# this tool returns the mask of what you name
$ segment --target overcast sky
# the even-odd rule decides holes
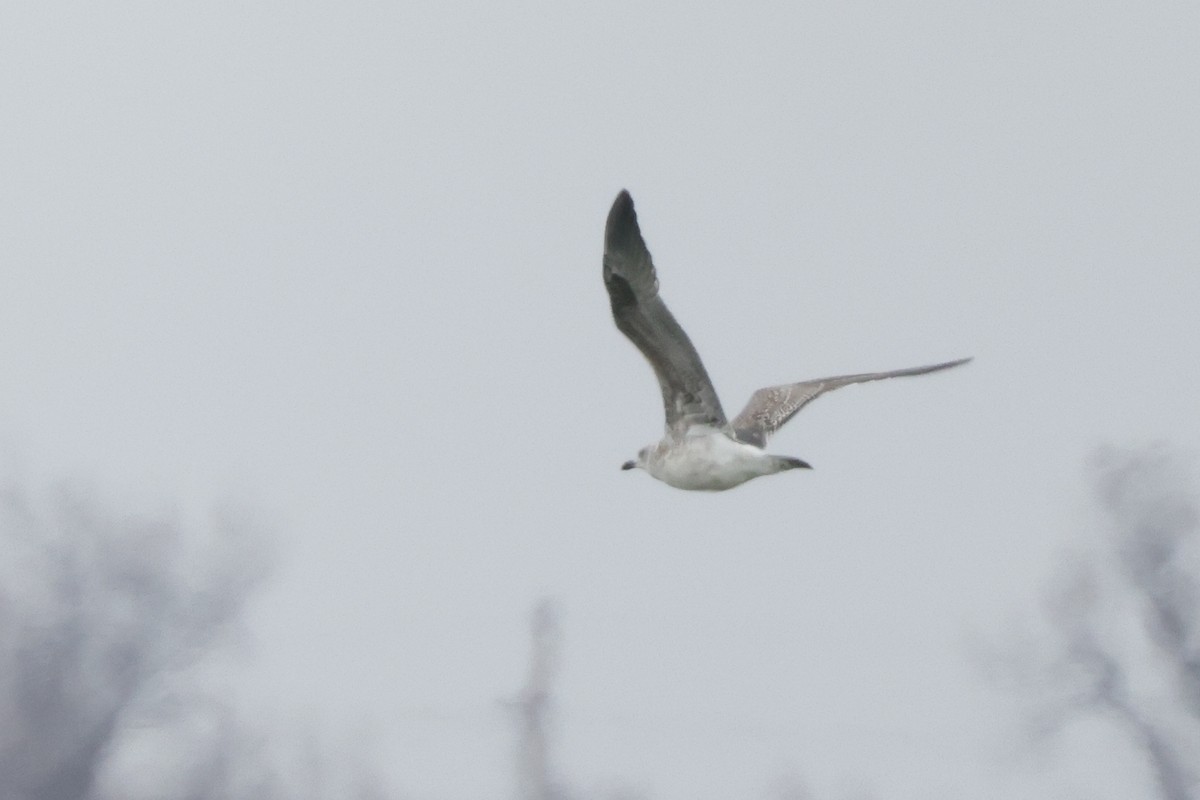
[[[968,643],[1002,633],[1031,612],[1063,549],[1089,536],[1084,461],[1095,446],[1163,440],[1196,450],[1200,352],[1200,9],[1191,2],[805,3],[792,8],[620,3],[0,3],[0,433],[5,457],[31,477],[90,481],[119,502],[194,510],[233,495],[259,507],[276,532],[280,566],[251,612],[241,692],[253,707],[366,737],[408,796],[446,800],[502,796],[512,787],[512,727],[497,703],[523,684],[530,610],[542,595],[558,599],[563,635],[555,759],[570,783],[586,791],[626,785],[662,800],[761,796],[790,774],[825,796],[868,789],[888,798],[1127,796],[1141,778],[1099,741],[1057,750],[1024,747],[1010,700],[985,685]],[[771,445],[815,465],[716,495],[676,491],[619,465],[661,434],[661,401],[650,369],[612,324],[600,272],[604,216],[621,187],[632,192],[667,302],[695,342],[729,410],[765,384],[975,356],[974,364],[944,374],[844,389],[805,409]]]

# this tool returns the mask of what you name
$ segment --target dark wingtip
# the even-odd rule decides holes
[[[615,200],[607,218],[603,261],[603,275],[612,303],[614,315],[619,316],[623,311],[657,295],[658,285],[651,255],[641,234],[632,198],[627,190],[622,190]]]
[[[974,359],[973,355],[968,357],[962,358],[934,365],[931,371],[939,371],[952,368],[972,362]]]
[[[626,248],[645,247],[641,240],[637,217],[632,198],[627,190],[622,189],[614,201],[610,210],[606,225],[606,246],[608,250]]]
[[[636,461],[631,460],[624,463],[621,467],[622,471],[630,470],[636,467]]]
[[[798,458],[789,457],[786,460],[790,468],[795,469],[814,469],[809,463]]]

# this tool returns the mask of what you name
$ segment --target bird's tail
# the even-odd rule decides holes
[[[777,471],[783,471],[793,469],[812,469],[810,464],[798,458],[783,456],[773,456],[778,469]]]

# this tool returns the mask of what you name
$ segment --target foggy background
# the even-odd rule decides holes
[[[565,793],[573,797],[1196,797],[1196,659],[1194,522],[1200,232],[1200,9],[1185,3],[836,4],[728,9],[632,4],[141,4],[0,3],[0,434],[4,466],[0,789],[10,798],[237,796],[470,798]],[[815,466],[717,495],[678,492],[618,466],[662,432],[653,374],[613,325],[599,273],[604,217],[619,188],[632,191],[668,304],[692,337],[727,407],[779,381],[977,357],[959,371],[838,391],[805,410],[771,444]],[[541,736],[555,785],[529,787]],[[554,636],[530,641],[533,609],[550,609]]]

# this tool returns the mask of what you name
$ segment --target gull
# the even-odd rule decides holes
[[[659,296],[659,283],[650,253],[642,237],[631,195],[622,189],[607,216],[603,273],[616,326],[645,356],[657,376],[665,411],[665,435],[659,442],[642,448],[635,459],[623,463],[622,470],[639,468],[672,487],[689,490],[724,491],[755,478],[793,469],[811,469],[810,464],[798,458],[769,454],[763,450],[770,436],[805,406],[826,392],[848,385],[896,377],[927,374],[967,363],[970,358],[905,369],[822,378],[758,389],[733,421],[728,420],[706,371],[691,341]]]

